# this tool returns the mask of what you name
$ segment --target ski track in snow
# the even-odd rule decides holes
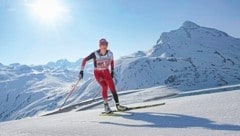
[[[162,100],[157,100],[143,103],[129,104],[132,106],[157,103],[166,102],[165,106],[154,107],[129,111],[134,116],[121,115],[123,116],[99,116],[103,108],[76,112],[75,111],[44,117],[36,117],[19,120],[0,123],[0,136],[64,136],[68,135],[75,136],[83,135],[100,136],[110,135],[117,136],[133,135],[146,136],[152,135],[161,136],[190,136],[194,135],[201,136],[236,136],[240,134],[240,103],[239,99],[240,95],[240,90],[229,90],[226,92],[221,92],[186,96],[182,97],[178,97]]]

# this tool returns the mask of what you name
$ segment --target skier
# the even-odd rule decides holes
[[[114,99],[116,106],[117,110],[122,111],[127,110],[127,107],[120,105],[119,102],[117,91],[116,92],[114,81],[113,83],[114,73],[114,66],[113,53],[109,50],[107,49],[108,45],[108,41],[105,39],[100,39],[99,42],[99,49],[91,53],[90,55],[83,59],[81,66],[81,71],[80,69],[79,77],[80,79],[83,78],[84,68],[87,61],[93,59],[94,61],[94,74],[95,78],[101,87],[102,89],[102,95],[104,106],[105,113],[111,113],[111,110],[108,103],[108,88],[110,89]],[[111,67],[111,71],[110,73],[109,67]]]

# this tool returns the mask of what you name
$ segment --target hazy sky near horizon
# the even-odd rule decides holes
[[[116,60],[121,56],[128,55],[139,50],[147,50],[153,47],[160,36],[162,32],[167,32],[179,28],[185,20],[193,21],[201,26],[215,28],[223,31],[236,38],[240,38],[240,0],[0,0],[0,62],[6,65],[17,62],[23,64],[32,64],[36,65],[41,64],[45,64],[50,61],[55,61],[59,59],[67,59],[71,61],[75,61],[86,56],[92,52],[98,49],[98,40],[105,37],[109,42],[109,47],[113,52]]]

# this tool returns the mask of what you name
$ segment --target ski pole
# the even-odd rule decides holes
[[[72,87],[72,88],[69,92],[65,99],[65,100],[61,106],[60,105],[59,110],[61,110],[61,109],[65,104],[68,99],[74,90],[75,90],[81,79],[79,79]]]

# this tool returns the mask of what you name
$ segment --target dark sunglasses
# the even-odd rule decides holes
[[[100,46],[109,46],[105,43],[101,43]]]

